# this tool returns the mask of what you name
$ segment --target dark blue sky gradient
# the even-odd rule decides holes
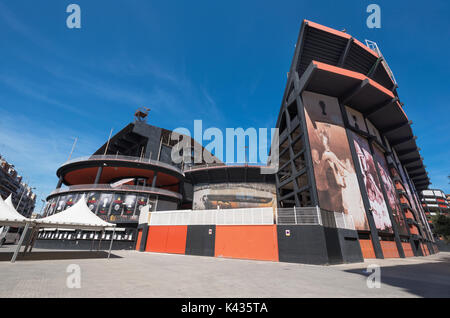
[[[37,189],[42,198],[56,186],[55,170],[67,158],[75,137],[79,138],[73,157],[89,155],[107,139],[111,127],[116,132],[133,120],[133,111],[140,106],[152,107],[149,123],[169,129],[180,127],[192,128],[194,119],[202,119],[204,127],[272,128],[275,124],[301,21],[306,19],[347,32],[363,42],[366,38],[377,42],[392,69],[399,84],[399,94],[407,115],[413,122],[413,129],[434,187],[450,192],[447,177],[450,173],[449,100],[450,5],[448,1],[271,1],[235,0],[156,1],[44,0],[38,1],[0,0],[0,150]],[[71,3],[78,3],[82,10],[82,30],[71,30],[66,27],[66,6]],[[366,6],[375,2],[381,6],[382,29],[366,28]]]

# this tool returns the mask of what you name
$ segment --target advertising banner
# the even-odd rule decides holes
[[[319,204],[321,208],[330,211],[343,212],[352,216],[355,226],[357,230],[369,230],[366,214],[363,203],[356,173],[351,154],[347,135],[343,123],[340,107],[336,98],[310,92],[304,92],[302,96],[305,108],[305,113],[313,163],[315,179],[317,188]]]
[[[92,212],[96,213],[99,202],[100,193],[96,192],[89,192],[87,196],[87,204],[89,208]]]
[[[374,159],[371,153],[369,145],[366,139],[352,132],[351,134],[354,141],[355,149],[359,161],[364,182],[371,208],[376,228],[380,231],[393,232],[388,210],[382,191],[381,185],[375,166]]]
[[[113,195],[110,193],[102,193],[100,196],[99,206],[98,211],[98,215],[107,215],[111,204]]]
[[[56,205],[56,211],[53,213],[58,213],[63,211],[65,209],[66,203],[66,195],[62,195],[64,196],[60,196],[58,201]]]
[[[125,197],[124,210],[124,215],[133,215],[135,210],[136,204],[136,195],[128,195]]]
[[[397,227],[401,235],[408,235],[407,226],[402,213],[399,200],[397,196],[393,181],[390,176],[388,166],[384,154],[381,150],[376,147],[374,147],[375,158],[377,162],[378,168],[380,172],[383,186],[387,196],[389,205],[392,211],[393,217],[397,225]]]
[[[206,186],[198,186],[194,187],[193,202],[193,210],[218,209],[216,208],[224,209],[247,208],[276,207],[276,193],[275,186],[273,185],[254,183],[222,183],[218,184],[210,184]]]
[[[148,196],[143,195],[139,195],[137,196],[136,209],[135,214],[139,216],[142,208],[147,205],[148,201]],[[152,205],[153,207],[153,204]]]
[[[120,193],[121,194],[114,194],[114,198],[112,204],[111,213],[109,214],[114,215],[121,215],[123,211],[124,205],[124,199],[125,195]]]

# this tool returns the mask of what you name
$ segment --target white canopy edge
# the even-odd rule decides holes
[[[5,200],[3,200],[0,195],[0,226],[7,226],[18,227],[23,226],[31,221],[31,220],[25,217],[18,212],[17,212],[12,203],[11,195]]]
[[[63,211],[45,218],[32,220],[36,227],[43,228],[73,229],[94,230],[103,230],[107,228],[115,228],[117,224],[110,223],[103,220],[93,213],[86,204],[85,196],[83,195],[76,204]]]

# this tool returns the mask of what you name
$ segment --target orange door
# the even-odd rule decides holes
[[[275,225],[232,225],[228,226],[216,226],[215,251],[215,257],[222,257],[257,260],[278,261],[278,255],[277,232]]]

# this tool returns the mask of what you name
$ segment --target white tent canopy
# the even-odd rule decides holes
[[[114,227],[117,225],[115,224],[106,222],[93,213],[89,208],[86,203],[84,194],[78,201],[78,202],[71,207],[61,212],[45,218],[33,220],[38,227],[51,227],[73,229],[98,230],[104,230],[105,228]]]
[[[17,212],[12,203],[11,196],[11,195],[5,200],[3,200],[0,195],[0,225],[4,225],[8,226],[19,227],[23,226],[27,223],[31,221],[30,219],[24,217],[24,216]]]
[[[104,230],[108,228],[113,228],[113,233],[109,249],[108,258],[110,257],[116,224],[106,222],[94,214],[87,206],[84,194],[75,205],[57,214],[44,218],[31,220],[22,216],[13,208],[9,197],[9,203],[4,202],[0,197],[0,225],[4,225],[25,226],[15,252],[11,260],[14,264],[28,230],[30,226],[34,228],[30,239],[25,248],[25,252],[30,247],[30,253],[35,241],[33,238],[41,227],[49,227],[71,229],[77,229],[97,231]]]

